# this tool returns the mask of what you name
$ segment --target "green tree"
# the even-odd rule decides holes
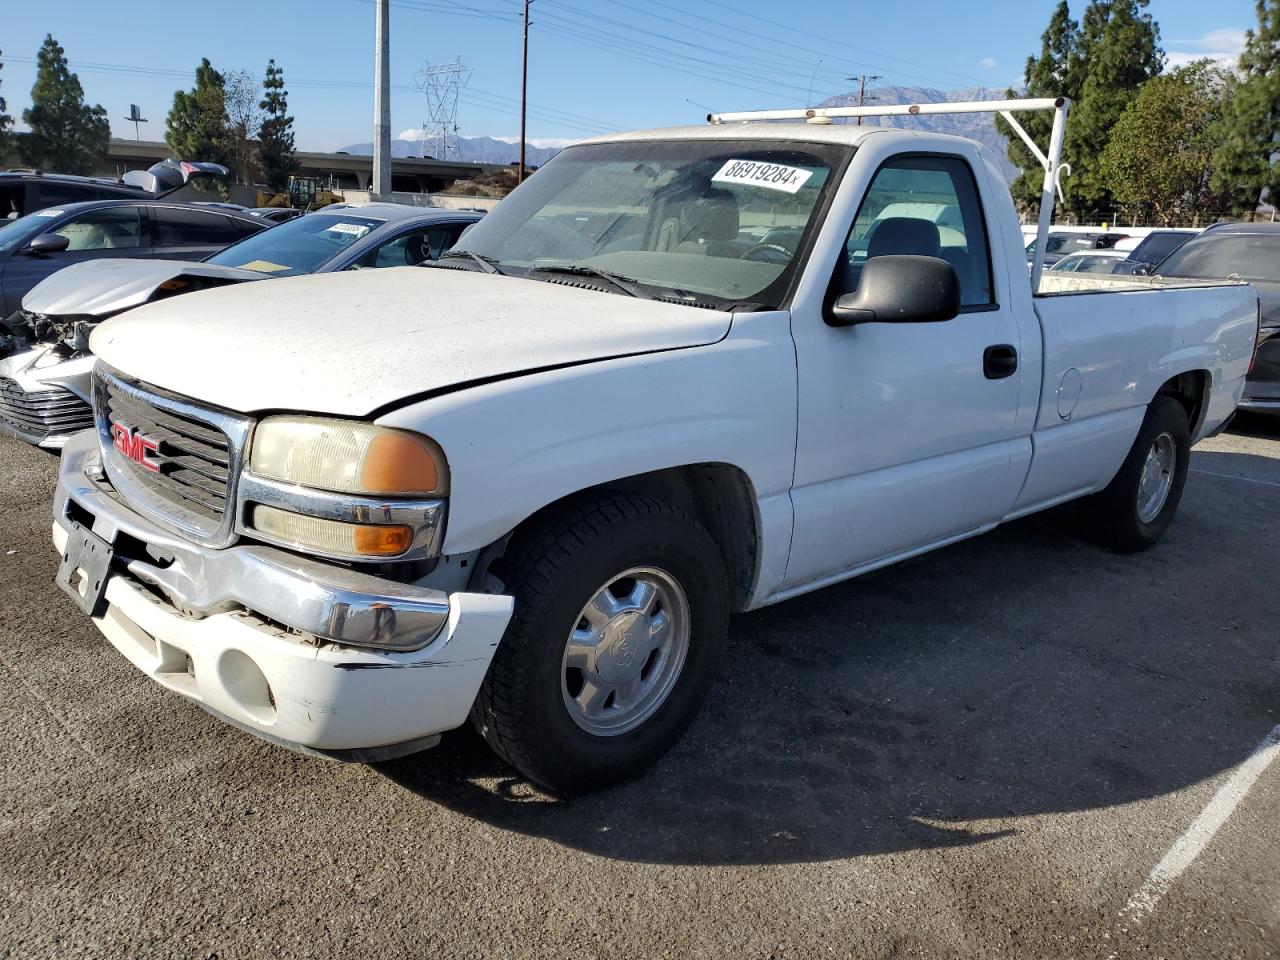
[[[270,189],[276,191],[285,189],[289,177],[298,167],[296,158],[294,134],[292,130],[293,119],[288,112],[287,96],[282,69],[277,67],[273,58],[269,61],[263,85],[264,94],[259,106],[263,113],[259,134],[259,159],[266,182]]]
[[[195,72],[195,86],[190,92],[175,91],[173,105],[167,117],[166,143],[177,159],[199,162],[203,161],[234,165],[233,141],[226,106],[225,80],[205,57]]]
[[[2,95],[0,97],[0,161],[7,157],[11,144],[10,131],[12,124],[12,117],[6,113],[6,103]],[[3,63],[0,61],[0,72],[3,68]]]
[[[89,174],[106,156],[110,138],[110,128],[105,109],[101,105],[89,106],[85,103],[83,89],[77,76],[69,70],[65,50],[48,34],[38,54],[36,80],[31,92],[32,106],[23,112],[23,120],[31,130],[19,143],[19,152],[26,165],[71,174]]]
[[[1197,223],[1221,207],[1222,199],[1213,186],[1213,157],[1225,103],[1226,73],[1208,61],[1201,61],[1149,80],[1112,127],[1108,144],[1101,155],[1099,168],[1116,200],[1138,216],[1150,216],[1167,227],[1181,218],[1190,218]]]
[[[1215,186],[1229,196],[1230,205],[1235,213],[1253,213],[1265,192],[1273,204],[1280,198],[1280,165],[1277,155],[1280,150],[1280,2],[1276,0],[1257,0],[1258,28],[1247,33],[1245,46],[1238,63],[1238,79],[1231,84],[1229,107],[1219,130],[1220,144],[1215,154]]]
[[[1067,208],[1082,218],[1106,217],[1112,209],[1113,199],[1099,160],[1110,138],[1113,126],[1144,84],[1161,71],[1164,56],[1159,46],[1159,27],[1145,11],[1148,0],[1093,0],[1083,16],[1075,50],[1074,73],[1080,78],[1079,101],[1069,119],[1064,155],[1071,168],[1071,175],[1063,180]]]

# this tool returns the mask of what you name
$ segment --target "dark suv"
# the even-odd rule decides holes
[[[64,175],[46,174],[28,170],[12,170],[0,173],[0,220],[15,219],[28,213],[50,207],[89,201],[115,199],[150,198],[155,195],[140,186],[115,180]]]

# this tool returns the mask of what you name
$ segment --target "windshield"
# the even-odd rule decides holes
[[[255,234],[207,258],[208,263],[249,269],[275,276],[301,275],[314,272],[382,224],[383,220],[356,215],[318,212],[299,217]]]
[[[63,211],[56,209],[39,211],[9,222],[0,221],[0,251],[7,251],[19,246],[43,232],[52,219],[61,215]]]
[[[784,299],[808,230],[832,180],[832,170],[850,154],[847,148],[814,144],[801,146],[760,141],[628,141],[566,148],[466,234],[451,252],[449,259],[471,252],[503,270],[541,278],[539,267],[570,268],[582,274],[601,270],[640,285],[629,291],[639,295],[689,298],[722,304],[739,300],[774,307]]]
[[[1247,281],[1280,282],[1280,233],[1209,233],[1184,244],[1159,266],[1158,272],[1165,276],[1205,279],[1224,279],[1235,276]]]

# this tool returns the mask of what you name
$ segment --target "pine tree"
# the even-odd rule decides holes
[[[1258,28],[1247,33],[1245,46],[1238,63],[1239,80],[1232,85],[1230,105],[1219,130],[1220,144],[1215,154],[1215,186],[1230,195],[1229,202],[1235,213],[1253,213],[1265,193],[1272,204],[1280,200],[1280,81],[1280,0],[1257,0]]]
[[[232,138],[226,107],[223,76],[204,58],[195,72],[195,87],[189,92],[175,91],[173,105],[167,117],[166,143],[177,159],[200,162],[204,161],[232,165],[234,161]]]
[[[6,103],[2,95],[0,97],[0,161],[4,160],[8,155],[10,147],[10,136],[9,132],[12,124],[12,117],[6,113]],[[3,68],[3,63],[0,61],[0,72]]]
[[[273,58],[269,62],[263,83],[264,95],[259,105],[264,114],[259,133],[259,158],[265,180],[270,189],[276,191],[285,189],[289,177],[298,167],[294,149],[293,118],[288,114],[287,93],[284,82],[282,69],[277,67]]]
[[[1080,80],[1079,101],[1070,116],[1064,153],[1072,174],[1063,180],[1067,208],[1084,219],[1108,217],[1114,202],[1099,162],[1113,127],[1142,85],[1160,72],[1163,60],[1157,24],[1144,11],[1149,0],[1093,0],[1083,16],[1071,73]]]
[[[36,80],[31,92],[32,106],[23,112],[23,120],[31,130],[19,143],[19,151],[26,165],[68,174],[89,174],[106,156],[110,138],[110,127],[105,110],[101,105],[89,106],[85,103],[83,89],[77,76],[69,70],[65,50],[48,34],[38,54]]]
[[[1039,57],[1029,57],[1024,72],[1025,94],[1010,88],[1005,94],[1010,98],[1022,96],[1035,98],[1066,96],[1074,99],[1078,94],[1071,71],[1075,53],[1078,25],[1070,16],[1067,0],[1060,0],[1042,37],[1042,49]],[[1015,202],[1022,207],[1038,209],[1044,174],[1042,166],[1002,118],[996,117],[997,128],[1009,139],[1008,159],[1022,171],[1011,186]],[[1035,141],[1043,146],[1047,146],[1052,126],[1052,115],[1046,112],[1024,113],[1017,119]]]

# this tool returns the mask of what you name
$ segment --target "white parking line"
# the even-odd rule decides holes
[[[1154,909],[1171,885],[1201,853],[1265,769],[1280,755],[1280,725],[1276,725],[1257,746],[1245,761],[1241,763],[1205,806],[1187,830],[1173,845],[1150,873],[1146,881],[1133,895],[1120,913],[1121,918],[1135,925],[1142,922]]]
[[[1189,467],[1189,471],[1195,473],[1228,479],[1238,480],[1251,483],[1280,487],[1280,482],[1266,480],[1227,474],[1211,471],[1193,467]]]

